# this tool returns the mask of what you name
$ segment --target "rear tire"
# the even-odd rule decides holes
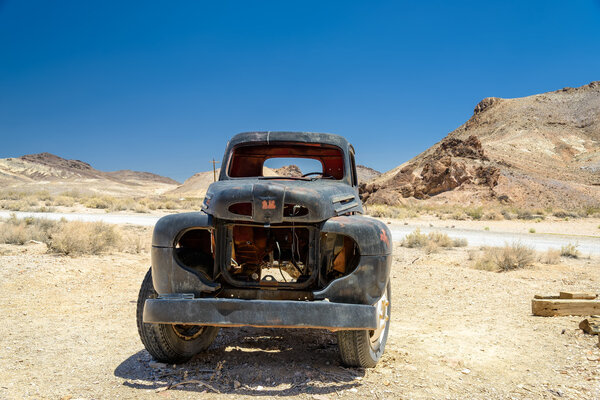
[[[384,352],[389,330],[391,311],[391,284],[389,281],[382,299],[378,304],[382,304],[378,314],[383,315],[382,321],[385,325],[377,330],[354,330],[338,331],[337,335],[338,339],[338,345],[343,364],[350,367],[354,367],[371,368],[375,367]]]
[[[189,361],[194,355],[207,349],[211,345],[218,333],[219,327],[188,325],[158,324],[143,322],[143,310],[146,299],[156,298],[157,294],[153,286],[152,281],[151,268],[147,273],[142,283],[139,293],[136,312],[138,332],[142,342],[149,353],[158,361],[166,363],[183,363]]]

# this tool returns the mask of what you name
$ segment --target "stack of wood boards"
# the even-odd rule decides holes
[[[596,294],[571,292],[560,292],[559,296],[544,296],[536,295],[532,301],[532,314],[538,316],[583,316],[600,315],[600,301]]]

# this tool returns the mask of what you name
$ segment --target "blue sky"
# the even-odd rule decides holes
[[[331,132],[346,136],[356,147],[358,162],[385,172],[431,146],[468,119],[478,101],[487,96],[519,97],[600,80],[600,2],[596,1],[354,1],[214,1],[210,2],[42,1],[0,0],[0,158],[47,151],[64,157],[83,160],[102,170],[132,169],[149,171],[182,180],[199,171],[211,169],[210,158],[221,159],[227,139],[238,132],[256,130],[293,130]]]

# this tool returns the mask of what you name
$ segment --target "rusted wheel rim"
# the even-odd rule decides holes
[[[382,337],[388,324],[389,318],[389,302],[387,294],[387,287],[386,290],[381,298],[375,305],[377,309],[378,321],[378,328],[369,332],[370,345],[373,350],[377,350],[379,346]]]
[[[187,341],[196,339],[202,334],[204,330],[204,326],[192,325],[172,325],[173,330],[177,336]]]

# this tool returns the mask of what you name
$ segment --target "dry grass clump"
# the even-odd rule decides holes
[[[463,238],[450,238],[447,234],[435,231],[428,234],[421,233],[420,229],[417,229],[406,236],[401,242],[401,246],[411,248],[424,248],[428,254],[434,252],[439,248],[466,247],[468,244],[467,240]]]
[[[111,249],[115,249],[121,240],[121,235],[113,226],[100,222],[90,223],[75,221],[61,223],[52,233],[47,243],[49,250],[58,253],[68,255],[99,254]]]
[[[379,204],[374,205],[370,205],[366,207],[366,212],[370,215],[374,217],[387,218],[394,218],[398,219],[418,217],[418,212],[411,208],[399,206],[391,206]]]
[[[555,265],[560,263],[561,251],[556,249],[549,249],[540,257],[540,261],[545,264]]]
[[[422,234],[418,228],[416,230],[406,236],[402,241],[400,246],[411,248],[424,247],[428,242],[428,238],[426,234]]]
[[[481,207],[476,207],[472,208],[469,208],[465,209],[465,213],[471,218],[474,220],[481,220],[483,216],[483,208]]]
[[[55,228],[56,222],[43,219],[36,219],[32,218],[18,219],[13,216],[5,221],[0,223],[0,243],[13,244],[22,245],[30,241],[47,242],[50,235],[50,231]]]
[[[485,270],[499,272],[508,271],[523,268],[532,264],[534,260],[535,253],[533,249],[520,243],[515,243],[502,247],[487,247],[483,249],[483,253],[475,260],[475,268]]]
[[[105,253],[115,251],[137,253],[147,251],[149,246],[149,235],[146,228],[129,227],[122,229],[115,226],[99,222],[59,221],[53,221],[44,219],[32,218],[18,219],[14,216],[7,220],[0,222],[0,243],[22,245],[32,241],[46,243],[49,252],[73,256]]]
[[[483,214],[482,219],[485,220],[499,221],[504,219],[504,216],[500,213],[496,211],[488,211]]]
[[[577,251],[578,244],[569,243],[566,245],[561,247],[560,254],[560,256],[571,258],[575,258],[575,259],[579,258],[580,254],[578,250]]]

